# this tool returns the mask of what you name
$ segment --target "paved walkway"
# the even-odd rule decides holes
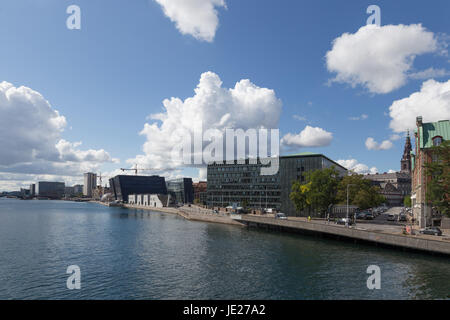
[[[381,232],[391,234],[403,234],[403,229],[407,223],[400,223],[396,222],[392,223],[386,220],[387,224],[382,222],[387,218],[387,213],[386,216],[381,215],[376,218],[380,218],[378,221],[377,219],[370,221],[358,222],[351,227],[360,230],[364,230],[377,232]],[[418,229],[416,229],[417,234],[414,236],[428,239],[442,241],[450,241],[450,230],[443,230],[443,236],[422,235],[418,233]],[[333,222],[328,223],[326,220],[315,220],[314,218],[313,222],[317,223],[328,224],[332,224],[341,227],[346,228],[346,225],[338,225]],[[307,218],[303,217],[288,217],[288,220],[299,221],[307,221]]]

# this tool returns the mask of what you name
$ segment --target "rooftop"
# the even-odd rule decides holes
[[[439,136],[446,140],[450,140],[450,120],[442,120],[440,121],[427,123],[423,123],[421,127],[418,128],[418,133],[420,140],[420,149],[427,148],[431,148],[433,145],[433,138]],[[417,134],[417,129],[415,131]]]

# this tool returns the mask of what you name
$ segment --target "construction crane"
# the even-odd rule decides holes
[[[149,168],[138,168],[137,164],[136,163],[135,168],[125,169],[127,168],[120,168],[120,170],[125,171],[134,171],[136,176],[138,173],[138,171],[152,171],[161,170],[159,169],[153,168],[147,169]]]
[[[98,178],[100,183],[99,184],[101,187],[102,185],[102,180],[103,182],[102,178],[110,178],[106,176],[102,176],[102,175],[101,171],[97,177]]]

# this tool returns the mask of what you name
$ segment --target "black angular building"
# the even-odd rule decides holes
[[[156,176],[139,176],[123,175],[119,175],[109,180],[112,191],[116,200],[127,202],[129,194],[167,194],[167,189],[165,179],[164,177]]]

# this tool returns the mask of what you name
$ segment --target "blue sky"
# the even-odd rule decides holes
[[[308,125],[332,133],[332,141],[325,146],[293,148],[297,151],[309,151],[322,153],[335,160],[354,159],[370,168],[375,166],[380,172],[399,169],[399,163],[405,139],[391,139],[392,146],[386,150],[368,150],[365,142],[369,136],[379,143],[391,137],[389,108],[394,102],[421,91],[422,84],[431,78],[440,83],[448,82],[449,58],[436,50],[417,55],[408,73],[418,72],[431,68],[442,70],[428,77],[410,78],[401,86],[386,93],[375,93],[363,85],[340,82],[326,83],[337,75],[328,70],[326,56],[334,40],[345,33],[353,34],[366,24],[368,5],[375,4],[381,8],[381,25],[420,24],[438,40],[440,49],[445,47],[450,27],[448,16],[450,1],[307,1],[225,0],[226,7],[216,6],[219,24],[211,42],[180,32],[174,23],[164,13],[160,4],[151,0],[115,1],[59,0],[3,0],[0,9],[0,35],[3,43],[0,52],[0,81],[6,81],[16,87],[24,86],[40,93],[68,122],[59,138],[72,142],[82,141],[81,149],[104,150],[113,158],[120,158],[120,163],[108,161],[95,168],[107,172],[124,166],[131,167],[126,161],[140,155],[147,137],[139,134],[150,115],[164,111],[162,100],[176,96],[183,100],[192,96],[202,74],[210,70],[219,76],[225,88],[231,88],[242,79],[248,79],[258,87],[272,89],[283,104],[279,122],[280,134],[298,134]],[[14,174],[4,188],[27,183],[35,176],[20,178],[19,174],[50,174],[59,172],[20,172],[4,162],[3,172]],[[66,29],[66,8],[73,3],[81,8],[81,30]],[[181,173],[197,176],[197,171],[190,169]],[[367,119],[350,120],[365,114]]]

